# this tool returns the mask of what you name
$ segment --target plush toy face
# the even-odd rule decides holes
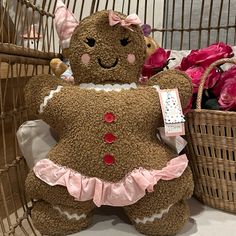
[[[90,17],[84,19],[75,30],[75,31],[71,39],[70,48],[70,60],[76,83],[126,83],[137,82],[139,77],[140,71],[146,55],[146,47],[144,38],[141,30],[139,26],[130,25],[130,29],[123,27],[119,24],[112,26],[109,25],[108,11],[103,11],[95,14]],[[123,15],[116,13],[121,19],[126,19]]]
[[[159,45],[157,43],[152,37],[148,36],[146,37],[145,38],[146,44],[147,50],[146,48],[147,54],[147,56],[149,56],[155,52],[158,47],[159,49]]]

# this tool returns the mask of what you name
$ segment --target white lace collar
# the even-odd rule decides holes
[[[127,84],[101,84],[85,83],[81,83],[79,86],[84,89],[93,89],[97,91],[103,91],[107,92],[112,91],[121,92],[119,91],[123,90],[138,89],[136,83]]]

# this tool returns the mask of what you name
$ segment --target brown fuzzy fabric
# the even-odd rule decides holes
[[[39,230],[42,235],[46,235],[50,236],[54,235],[57,236],[62,235],[66,235],[78,232],[86,228],[90,225],[92,217],[92,213],[85,218],[79,219],[81,220],[75,220],[77,219],[73,218],[69,220],[66,216],[61,214],[55,209],[54,209],[52,205],[44,201],[38,201],[35,205],[32,212],[32,219],[34,223],[34,226]],[[73,208],[72,209],[63,207],[59,208],[62,209],[72,215],[72,214],[76,214],[80,215],[82,211],[79,211]]]
[[[78,210],[81,210],[81,212],[88,213],[95,208],[95,204],[91,201],[87,201],[82,203],[78,201],[75,201],[73,197],[69,195],[68,194],[67,189],[61,186],[55,186],[53,187],[46,184],[36,177],[33,171],[31,171],[28,175],[27,179],[25,183],[27,193],[30,198],[35,199],[42,199],[52,205],[58,206],[56,205],[65,206],[69,208],[73,208],[72,207]],[[46,193],[50,193],[51,194],[46,194]]]
[[[107,11],[102,11],[82,20],[76,29],[71,39],[70,48],[70,60],[72,69],[76,83],[90,82],[97,83],[108,81],[114,81],[123,83],[136,82],[139,77],[142,65],[146,55],[146,48],[144,38],[140,27],[136,26],[131,26],[132,31],[120,26],[120,24],[112,27],[109,24]],[[81,56],[87,52],[91,57],[90,63],[86,65],[81,62]],[[131,64],[127,62],[127,58],[128,54],[134,54],[136,58],[135,64]],[[95,45],[91,47],[86,43],[90,39],[95,39]],[[121,40],[125,39],[127,39],[129,43],[125,46],[121,46]],[[106,69],[100,66],[99,59],[103,65],[112,68]],[[124,19],[124,15],[117,13],[120,17]],[[115,67],[111,67],[117,61],[117,65]]]
[[[32,211],[32,218],[34,225],[42,234],[51,235],[66,235],[70,233],[78,232],[85,228],[90,224],[93,212],[95,205],[92,201],[88,201],[84,202],[75,201],[73,197],[69,195],[65,187],[60,186],[56,186],[52,187],[46,184],[36,177],[32,170],[28,176],[25,184],[27,193],[30,198],[35,199],[40,199],[35,204]],[[57,209],[56,211],[53,207],[59,207],[63,211],[70,213],[71,215],[75,213],[79,215],[84,214],[88,217],[78,220],[73,218],[70,220],[64,215],[60,214]]]
[[[63,86],[60,92],[54,94],[53,98],[49,100],[43,112],[39,116],[52,127],[59,135],[59,142],[49,153],[48,158],[59,165],[66,166],[86,176],[96,177],[111,182],[117,182],[134,169],[140,167],[159,170],[166,166],[167,162],[177,155],[167,147],[156,139],[156,129],[164,124],[163,123],[159,99],[156,89],[151,86],[157,84],[162,88],[179,88],[182,104],[186,104],[191,94],[192,86],[189,80],[183,73],[175,71],[163,72],[153,78],[145,85],[138,84],[139,72],[145,56],[145,43],[140,28],[132,26],[133,32],[118,25],[113,27],[108,25],[108,14],[105,10],[83,20],[76,30],[72,38],[70,50],[71,54],[70,58],[75,78],[79,78],[77,84],[83,82],[104,83],[109,81],[120,82],[137,82],[139,88],[135,89],[109,92],[82,89],[78,86],[71,86],[52,76],[37,76],[30,80],[25,89],[26,102],[32,112],[37,113],[45,97],[59,85]],[[168,213],[160,220],[152,223],[135,225],[140,232],[152,235],[168,235],[176,233],[188,218],[189,214],[184,200],[191,196],[193,188],[192,174],[187,168],[182,177],[169,181],[162,181],[158,182],[153,193],[149,193],[142,199],[133,205],[124,207],[132,222],[137,218],[148,217],[164,209],[170,204],[174,204]],[[90,216],[94,206],[93,201],[83,202],[75,201],[67,192],[64,187],[57,186],[51,187],[41,181],[31,171],[26,182],[26,190],[30,197],[40,200],[33,211],[33,219],[37,228],[45,234],[54,235],[64,234],[81,230],[89,224],[89,219],[82,220],[77,224],[58,213],[52,206],[59,206],[66,211],[79,213],[84,212]],[[113,144],[105,144],[103,138],[108,131],[112,133],[118,138]],[[107,166],[103,161],[103,155],[110,152],[115,158],[115,164]],[[118,64],[113,68],[107,69],[101,68],[98,62],[99,57],[106,66],[113,62],[114,58],[118,58]],[[116,118],[115,122],[110,124],[104,122],[104,115],[108,112],[112,112]],[[81,63],[80,58],[85,53],[91,54],[91,62],[85,66]],[[128,53],[134,53],[137,61],[132,65],[126,61]],[[96,39],[96,45],[91,48],[83,41],[92,37]],[[126,47],[119,45],[120,39],[128,36],[131,41]]]
[[[183,226],[187,221],[189,217],[189,212],[188,207],[186,203],[186,199],[190,198],[193,192],[192,176],[189,166],[185,171],[182,176],[174,180],[168,181],[159,181],[155,188],[154,192],[145,194],[147,195],[141,199],[136,203],[132,205],[125,207],[125,211],[131,220],[135,225],[138,231],[147,235],[173,235],[177,233]],[[172,204],[174,204],[170,208],[168,213],[164,213],[161,219],[157,219],[152,222],[149,222],[145,224],[139,223],[137,224],[133,221],[138,218],[141,219],[152,216],[153,214],[157,214],[161,212],[161,211],[167,208]]]
[[[163,236],[161,235],[171,236],[175,235],[177,232],[181,230],[188,220],[189,218],[189,208],[186,202],[182,201],[180,201],[172,206],[167,214],[164,214],[162,218],[154,221],[155,222],[148,222],[145,224],[135,224],[136,229],[141,233],[152,236]],[[155,211],[153,211],[149,213],[153,213]]]
[[[161,89],[169,89],[178,88],[180,99],[183,108],[184,107],[188,104],[188,103],[192,95],[192,89],[193,91],[192,83],[190,79],[185,73],[178,70],[171,69],[173,70],[169,70],[161,72],[155,75],[148,80],[147,85],[151,86],[154,85],[159,85]]]
[[[55,88],[59,85],[67,85],[68,87],[68,84],[62,80],[55,77],[56,76],[48,75],[43,75],[45,74],[41,75],[35,76],[31,78],[29,83],[26,84],[25,91],[25,97],[26,103],[31,111],[35,114],[38,114],[39,109],[39,105],[43,102],[43,98],[48,95],[49,95],[50,90],[56,89]]]

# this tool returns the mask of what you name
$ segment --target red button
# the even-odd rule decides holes
[[[104,141],[107,143],[111,144],[116,140],[116,136],[111,133],[106,133],[104,136]]]
[[[114,156],[110,154],[106,154],[106,156],[105,154],[103,160],[106,165],[110,165],[114,164],[115,160]]]
[[[114,122],[115,120],[115,115],[113,113],[109,112],[107,112],[106,114],[105,112],[104,118],[105,122],[110,123]]]

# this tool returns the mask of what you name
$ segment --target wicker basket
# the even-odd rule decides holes
[[[203,203],[215,208],[231,212],[236,214],[236,112],[209,110],[201,109],[201,103],[204,83],[211,70],[215,67],[224,63],[232,63],[236,64],[236,58],[232,59],[223,59],[214,63],[207,69],[202,78],[198,93],[197,102],[197,109],[191,111],[187,117],[186,133],[188,142],[188,148],[190,163],[193,173],[195,184],[195,188],[194,195]]]

